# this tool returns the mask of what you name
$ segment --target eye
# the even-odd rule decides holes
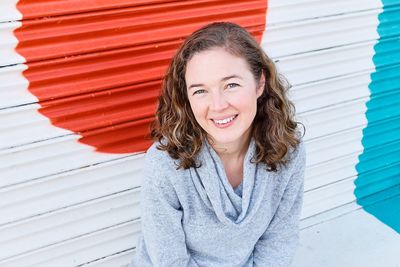
[[[202,94],[206,92],[205,91],[204,89],[198,89],[200,90],[196,90],[193,94],[194,95],[198,94]]]
[[[229,89],[236,88],[234,87],[241,86],[239,84],[235,83],[229,83],[229,85],[228,83],[226,87]]]

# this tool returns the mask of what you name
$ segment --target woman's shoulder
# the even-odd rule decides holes
[[[160,142],[154,142],[147,150],[145,156],[145,160],[148,164],[157,166],[161,164],[173,163],[174,159],[169,155],[167,151],[163,150],[160,149]]]
[[[306,150],[305,143],[303,138],[299,138],[299,142],[295,148],[293,152],[293,154],[296,159],[296,160],[300,160],[306,156]]]
[[[159,159],[166,158],[166,151],[163,151],[158,148],[160,146],[160,142],[156,141],[157,142],[153,142],[151,146],[149,147],[145,153],[146,153],[146,158],[157,158]]]
[[[176,187],[179,186],[179,176],[181,175],[177,169],[173,159],[169,155],[167,151],[160,150],[158,147],[161,144],[158,142],[154,142],[147,150],[144,156],[144,164],[142,167],[142,173],[143,177],[142,184],[142,189],[145,194],[159,194],[159,197],[167,197],[171,199],[176,196]]]
[[[168,152],[160,149],[161,142],[156,141],[148,148],[145,154],[145,167],[147,168],[158,169],[162,168],[163,171],[170,171],[176,169],[176,160],[171,157],[168,153]]]
[[[306,149],[303,137],[299,137],[299,142],[296,146],[292,147],[292,146],[289,147],[288,152],[286,158],[288,164],[286,169],[290,169],[294,168],[296,169],[302,165],[304,165],[306,160]]]

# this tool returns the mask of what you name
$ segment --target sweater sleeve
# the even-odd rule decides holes
[[[257,242],[253,251],[253,267],[267,267],[271,266],[276,267],[285,267],[291,265],[299,240],[299,225],[300,215],[302,207],[304,182],[305,162],[306,160],[304,144],[300,143],[294,170],[286,187],[276,212],[267,229]]]
[[[163,167],[165,163],[156,158],[151,158],[151,155],[146,155],[145,165],[143,173],[144,177],[141,193],[141,206],[142,216],[141,214],[142,235],[136,257],[130,266],[139,267],[198,267],[197,263],[193,260],[187,250],[184,233],[181,221],[183,214],[182,209],[174,188],[167,177],[166,171]]]

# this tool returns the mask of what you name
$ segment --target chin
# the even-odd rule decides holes
[[[237,141],[241,138],[237,136],[220,136],[215,136],[211,135],[212,140],[218,144],[221,145],[225,144],[229,144]]]

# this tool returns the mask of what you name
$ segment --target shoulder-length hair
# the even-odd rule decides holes
[[[275,64],[266,54],[254,38],[243,28],[236,24],[228,22],[215,22],[204,26],[191,34],[182,44],[171,61],[164,78],[154,121],[151,126],[151,136],[153,140],[159,142],[158,149],[165,151],[174,159],[178,159],[179,163],[177,169],[182,168],[198,167],[196,163],[196,157],[202,146],[207,134],[196,121],[189,103],[185,78],[186,67],[189,60],[197,53],[214,48],[223,48],[227,51],[246,60],[255,80],[259,83],[262,72],[265,76],[265,87],[262,95],[258,98],[256,115],[252,124],[251,135],[255,139],[256,152],[252,162],[265,163],[268,171],[277,171],[278,165],[287,163],[286,155],[290,147],[296,148],[300,141],[297,129],[298,122],[294,122],[295,110],[294,104],[287,98],[286,94],[290,86],[284,77],[278,73]]]

